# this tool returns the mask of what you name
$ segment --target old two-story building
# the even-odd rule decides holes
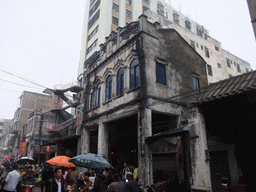
[[[117,33],[113,32],[106,39],[99,52],[95,52],[85,63],[86,70],[85,83],[85,103],[84,118],[81,133],[81,150],[79,154],[91,152],[97,153],[107,159],[116,169],[121,169],[125,162],[139,167],[139,183],[145,186],[157,181],[169,181],[169,185],[175,182],[176,177],[189,189],[193,177],[193,185],[201,187],[202,181],[206,188],[211,186],[209,174],[210,170],[209,163],[201,160],[205,158],[205,151],[207,147],[205,129],[201,130],[198,122],[193,121],[189,122],[189,118],[193,113],[193,119],[201,118],[197,114],[187,109],[189,103],[196,102],[200,89],[208,85],[206,67],[206,61],[173,29],[163,29],[158,22],[150,23],[145,15],[141,15],[138,21],[132,22],[123,28],[119,28]],[[200,138],[193,142],[189,141],[190,137],[196,137],[197,131],[201,134]],[[199,172],[206,172],[202,178],[198,178]],[[166,135],[162,138],[158,139],[160,135]],[[176,99],[183,95],[187,96]],[[198,162],[200,160],[200,169]]]
[[[41,164],[39,163],[44,162],[50,158],[55,156],[56,148],[56,146],[50,146],[52,145],[44,146],[39,146],[49,142],[52,138],[52,134],[49,131],[49,126],[55,123],[56,116],[55,114],[48,111],[49,112],[42,112],[42,110],[35,110],[30,114],[26,125],[24,128],[24,132],[25,132],[23,141],[24,140],[27,144],[27,156],[32,158],[36,161],[35,162]]]
[[[208,85],[206,67],[207,63],[179,34],[175,29],[163,29],[158,22],[152,23],[147,20],[147,16],[141,15],[138,21],[129,24],[123,28],[119,28],[117,33],[113,32],[107,37],[99,52],[95,52],[85,63],[86,72],[85,79],[85,103],[83,123],[81,129],[77,154],[82,154],[90,152],[97,153],[107,159],[117,170],[121,169],[125,162],[139,167],[139,183],[144,186],[154,183],[165,191],[173,190],[178,179],[184,190],[193,191],[211,191],[215,192],[219,190],[221,176],[229,176],[233,191],[249,191],[254,182],[250,177],[255,170],[255,157],[250,154],[255,154],[255,134],[254,124],[255,114],[253,109],[255,105],[255,71],[247,73]]]

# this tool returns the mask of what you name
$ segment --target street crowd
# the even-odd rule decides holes
[[[99,169],[94,170],[88,169],[86,171],[82,171],[78,172],[76,168],[66,167],[60,167],[55,165],[47,164],[42,165],[36,164],[36,165],[27,163],[22,165],[18,164],[14,161],[7,160],[1,163],[0,178],[0,192],[34,192],[36,187],[40,187],[42,192],[118,192],[140,192],[142,191],[137,183],[138,179],[138,169],[134,166],[129,166],[128,164],[124,163],[123,169],[118,170],[114,169],[105,170]]]

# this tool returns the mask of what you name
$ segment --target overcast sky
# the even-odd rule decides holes
[[[41,93],[45,87],[53,88],[57,84],[66,84],[76,80],[80,53],[85,5],[86,0],[0,0],[0,72],[0,119],[12,119],[17,108],[17,102],[19,97],[24,90]],[[171,5],[175,8],[199,23],[209,30],[210,36],[221,42],[223,48],[244,60],[248,61],[253,69],[256,69],[256,45],[246,0],[212,0],[208,1],[204,0],[171,0]],[[24,79],[28,80],[37,84],[37,85],[30,83]],[[17,77],[22,77],[23,79]]]

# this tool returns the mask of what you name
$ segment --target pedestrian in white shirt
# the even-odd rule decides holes
[[[17,184],[19,183],[20,175],[17,171],[16,169],[19,167],[16,165],[13,166],[13,171],[9,172],[6,177],[5,180],[5,184],[3,190],[5,192],[15,192]]]

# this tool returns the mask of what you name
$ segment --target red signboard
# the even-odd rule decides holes
[[[52,129],[52,124],[50,124],[49,127],[49,131],[53,130]]]
[[[19,155],[26,155],[27,146],[27,142],[20,142]]]
[[[46,151],[49,152],[51,148],[51,146],[47,146],[47,147]]]

